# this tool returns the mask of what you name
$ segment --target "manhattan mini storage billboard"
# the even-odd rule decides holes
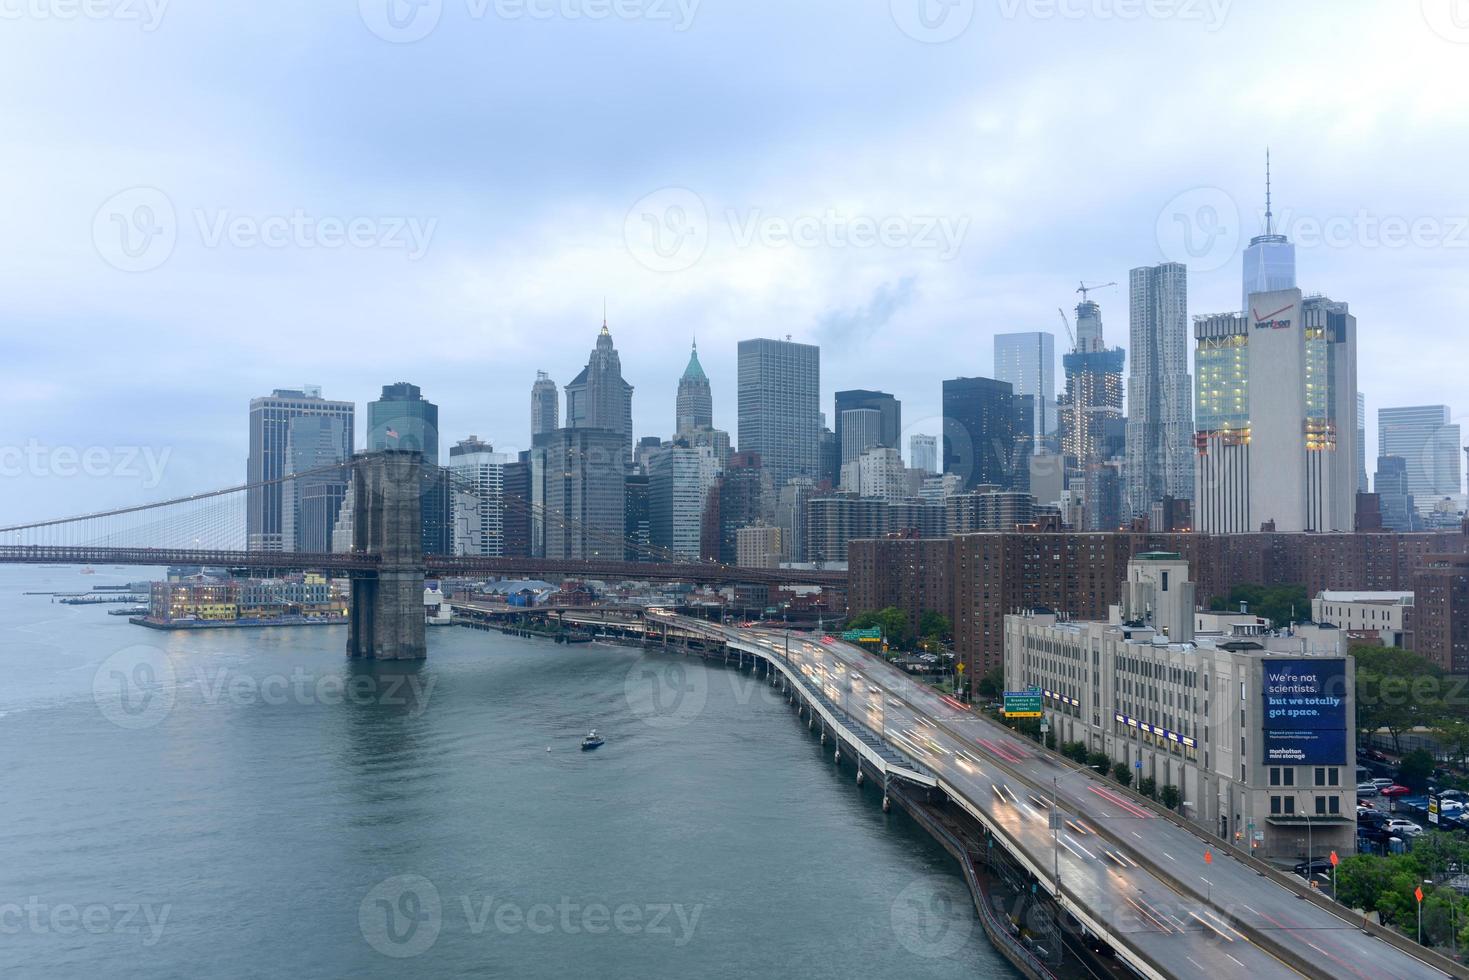
[[[1265,763],[1278,765],[1346,765],[1347,702],[1346,697],[1346,660],[1338,658],[1267,660],[1262,662],[1263,683]]]

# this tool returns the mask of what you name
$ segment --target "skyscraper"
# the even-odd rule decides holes
[[[545,371],[539,371],[531,393],[531,435],[533,440],[535,436],[555,430],[560,426],[559,417],[559,407],[560,393],[556,384]]]
[[[305,386],[300,389],[277,389],[269,396],[252,399],[249,408],[249,453],[247,463],[247,483],[254,487],[246,493],[246,545],[249,550],[282,551],[288,548],[283,536],[283,483],[269,483],[287,474],[290,420],[302,416],[324,416],[339,420],[339,458],[348,460],[355,451],[355,406],[350,402],[324,400],[317,386]]]
[[[1291,289],[1296,286],[1296,262],[1295,247],[1286,236],[1275,232],[1271,200],[1270,155],[1267,148],[1266,161],[1266,203],[1264,232],[1252,239],[1244,254],[1241,310],[1248,310],[1250,295]]]
[[[835,434],[839,446],[843,446],[844,425],[843,416],[848,410],[869,409],[877,411],[880,416],[876,442],[871,445],[900,450],[901,420],[901,403],[892,395],[881,391],[859,390],[837,391],[835,398]],[[843,463],[850,461],[844,458]]]
[[[1057,425],[1056,409],[1055,336],[1044,331],[998,334],[994,339],[995,378],[1010,383],[1016,396],[1033,395],[1037,400],[1037,409],[1030,441],[1034,453],[1042,450],[1046,437],[1055,433]]]
[[[794,477],[820,478],[821,465],[820,348],[787,340],[755,339],[738,343],[738,439],[740,452],[757,452],[778,490]]]
[[[1379,438],[1378,456],[1401,456],[1406,468],[1407,491],[1412,495],[1419,514],[1427,516],[1444,497],[1459,498],[1463,491],[1461,460],[1461,430],[1459,425],[1451,423],[1451,410],[1445,405],[1379,408],[1378,434]]]
[[[422,452],[425,468],[439,465],[438,405],[423,398],[419,387],[406,381],[383,386],[380,399],[367,403],[367,442],[369,451],[404,450]]]
[[[446,472],[439,465],[439,428],[438,405],[423,398],[419,387],[406,381],[383,386],[381,398],[367,404],[367,442],[369,451],[402,450],[421,452],[423,459],[424,486],[421,501],[424,554],[437,555],[449,554],[452,550],[452,528],[450,487]]]
[[[621,432],[595,428],[563,428],[538,436],[531,452],[531,542],[534,556],[554,559],[577,560],[603,559],[622,560],[624,556],[626,448]]]
[[[632,407],[633,386],[623,380],[619,358],[605,320],[587,366],[566,387],[567,409],[566,428],[595,428],[615,432],[623,437],[625,457],[631,459],[633,442]]]
[[[1089,466],[1112,458],[1120,453],[1125,442],[1124,395],[1123,373],[1126,356],[1122,348],[1106,348],[1099,304],[1084,299],[1076,308],[1076,348],[1062,357],[1066,380],[1066,393],[1058,410],[1061,448],[1069,470],[1078,475],[1084,474]]]
[[[960,476],[963,490],[967,492],[982,484],[996,485],[1009,490],[1014,484],[1017,464],[1015,444],[1013,391],[1009,383],[986,378],[959,378],[944,381],[942,387],[944,473]]]
[[[652,457],[649,469],[649,505],[651,542],[654,547],[671,553],[680,559],[695,561],[701,557],[701,535],[705,506],[719,468],[711,448],[706,446],[693,447],[685,443],[676,442]]]
[[[1403,532],[1421,530],[1421,521],[1417,514],[1414,497],[1408,487],[1408,468],[1405,460],[1398,456],[1379,456],[1375,475],[1374,490],[1378,498],[1382,524],[1384,529]]]
[[[1150,514],[1152,503],[1168,498],[1193,499],[1193,383],[1188,370],[1190,339],[1187,312],[1187,269],[1182,263],[1170,263],[1133,269],[1130,276],[1131,310],[1131,370],[1128,391],[1126,493],[1123,519]]]
[[[300,475],[281,484],[282,550],[320,555],[331,551],[332,531],[341,511],[351,480],[350,470],[346,464],[345,447],[350,444],[350,434],[343,431],[350,423],[339,415],[297,415],[287,424],[286,475]]]
[[[1196,459],[1195,528],[1206,533],[1252,533],[1269,524],[1279,532],[1354,531],[1357,481],[1356,422],[1356,321],[1346,305],[1320,296],[1306,297],[1294,289],[1251,295],[1249,314],[1222,314],[1196,318]]]
[[[866,450],[882,447],[882,412],[871,408],[856,408],[842,411],[838,417],[838,429],[841,433],[841,465],[844,466],[860,457]]]
[[[937,436],[921,434],[915,434],[910,437],[910,455],[909,464],[911,468],[930,474],[939,474]]]
[[[712,392],[710,382],[699,361],[696,341],[692,348],[689,362],[679,382],[676,401],[676,420],[675,433],[682,435],[698,430],[713,428]]]
[[[453,478],[453,554],[504,557],[505,491],[505,468],[512,461],[507,454],[496,453],[491,445],[473,435],[450,448],[448,468]]]
[[[1368,493],[1370,489],[1366,467],[1366,403],[1365,394],[1359,391],[1357,397],[1357,411],[1356,415],[1357,435],[1358,481],[1358,493]]]

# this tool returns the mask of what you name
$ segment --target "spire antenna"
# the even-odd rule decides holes
[[[1266,160],[1266,234],[1269,235],[1273,234],[1273,219],[1271,189],[1271,177],[1270,150],[1267,145]]]

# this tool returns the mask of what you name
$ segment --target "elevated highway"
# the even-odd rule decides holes
[[[1001,840],[1047,890],[1088,929],[1107,940],[1136,972],[1147,977],[1249,976],[1276,977],[1424,978],[1454,975],[1360,929],[1357,923],[1304,899],[1241,860],[1127,798],[1111,783],[1062,762],[864,651],[846,644],[780,631],[738,629],[680,617],[667,617],[681,629],[722,640],[735,649],[762,653],[820,690],[827,701],[881,736],[936,779],[938,788]]]

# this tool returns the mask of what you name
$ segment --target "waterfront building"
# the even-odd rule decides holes
[[[538,436],[531,452],[531,544],[533,556],[569,560],[624,560],[624,544],[627,443],[621,432],[594,428],[564,428]]]

